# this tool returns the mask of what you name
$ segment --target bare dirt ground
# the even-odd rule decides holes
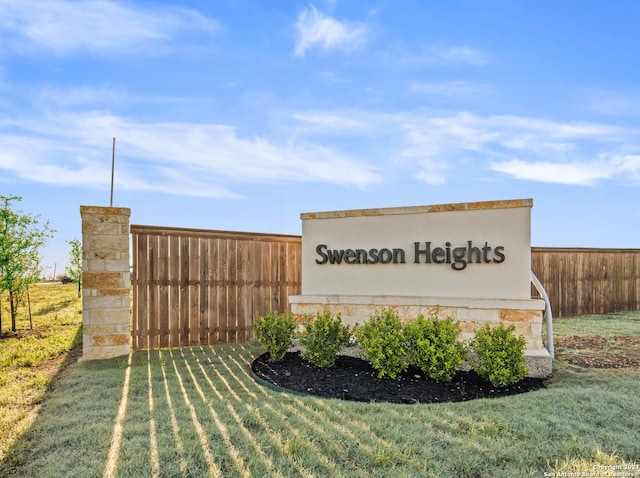
[[[596,336],[574,336],[555,340],[556,352],[556,359],[587,368],[633,368],[640,367],[640,337],[622,336],[607,338]]]

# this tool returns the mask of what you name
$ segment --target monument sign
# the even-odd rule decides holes
[[[532,199],[509,200],[425,206],[302,213],[302,294],[289,298],[292,312],[297,315],[314,314],[326,309],[340,314],[346,324],[363,323],[373,314],[385,308],[395,309],[402,320],[437,312],[440,317],[452,316],[462,328],[461,339],[471,338],[486,321],[496,325],[501,322],[514,323],[517,333],[526,336],[528,363],[532,376],[547,376],[551,370],[551,359],[542,342],[542,321],[543,301],[531,298],[530,270],[531,266],[530,238]]]

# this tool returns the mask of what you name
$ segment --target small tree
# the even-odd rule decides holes
[[[66,268],[66,272],[74,282],[76,282],[78,286],[78,297],[81,298],[81,291],[82,275],[83,271],[82,266],[82,244],[77,238],[66,242],[72,247],[69,253],[69,264]]]
[[[11,320],[11,330],[15,332],[16,328],[16,319],[19,303],[29,284],[38,281],[42,271],[40,267],[39,250],[53,234],[55,231],[50,228],[48,220],[44,224],[40,224],[40,216],[12,210],[12,202],[22,200],[19,196],[0,196],[0,291],[8,291]]]

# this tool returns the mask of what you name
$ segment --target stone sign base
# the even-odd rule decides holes
[[[299,317],[314,314],[327,310],[335,314],[340,313],[345,325],[363,324],[369,317],[386,309],[393,309],[400,318],[406,320],[416,318],[421,314],[426,317],[436,313],[440,318],[451,317],[457,322],[461,330],[460,339],[464,341],[473,338],[476,332],[486,323],[496,326],[501,323],[515,326],[515,334],[524,336],[527,342],[526,357],[530,377],[546,378],[552,375],[552,358],[544,346],[542,339],[542,316],[544,308],[544,301],[537,299],[521,300],[439,298],[429,297],[302,295],[289,297],[292,315]]]

